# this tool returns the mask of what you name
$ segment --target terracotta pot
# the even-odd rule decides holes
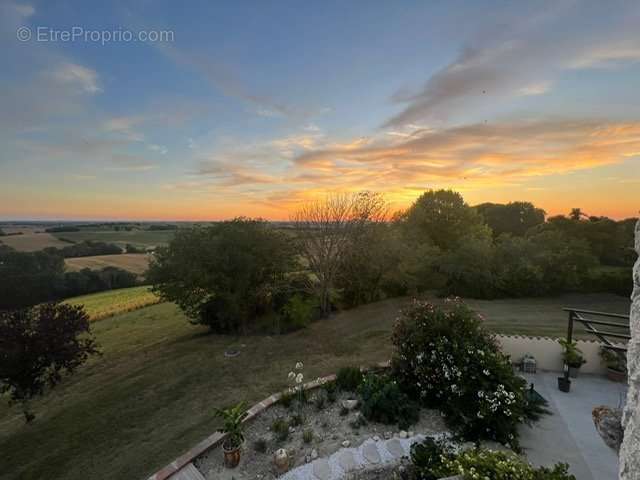
[[[232,448],[229,448],[223,445],[224,461],[225,466],[230,469],[237,467],[240,461],[241,455],[241,446],[237,446]]]
[[[618,370],[611,368],[607,368],[607,378],[613,382],[624,383],[627,381],[627,376],[626,371]]]

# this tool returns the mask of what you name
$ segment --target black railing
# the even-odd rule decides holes
[[[620,356],[626,356],[627,346],[613,343],[609,338],[629,340],[630,338],[629,315],[602,312],[571,308],[564,308],[563,310],[569,313],[567,336],[568,343],[572,341],[574,330],[574,323],[578,322],[583,325],[587,333],[592,334],[600,340],[603,348],[611,350],[615,352]],[[617,322],[595,319],[590,317],[600,317],[622,319],[626,320],[626,323]],[[625,333],[618,331],[599,330],[594,325],[598,326],[613,327],[624,331]]]

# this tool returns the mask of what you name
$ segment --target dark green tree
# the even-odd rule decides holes
[[[176,302],[185,313],[196,323],[208,325],[212,330],[221,333],[240,332],[247,333],[250,322],[260,314],[270,309],[274,297],[287,282],[287,276],[294,268],[294,251],[290,237],[272,228],[264,221],[239,218],[231,221],[221,222],[209,227],[198,227],[178,230],[168,247],[158,249],[147,273],[147,278],[153,285],[153,290],[164,299]]]
[[[89,319],[84,307],[51,303],[25,309],[0,311],[0,392],[8,394],[11,401],[21,403],[26,422],[32,421],[34,416],[29,407],[29,400],[43,394],[46,388],[51,388],[58,384],[65,373],[71,373],[87,360],[89,356],[97,353],[97,346],[90,332]]]
[[[495,238],[505,233],[517,236],[524,236],[529,229],[541,224],[545,222],[545,211],[535,207],[531,202],[511,202],[507,204],[484,203],[474,207],[481,215],[492,230]]]

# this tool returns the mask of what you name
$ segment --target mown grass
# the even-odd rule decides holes
[[[161,302],[159,298],[151,292],[148,286],[139,286],[130,288],[111,290],[103,292],[76,297],[66,300],[66,303],[77,305],[84,305],[92,321],[103,319],[118,314],[134,310]]]
[[[48,247],[62,248],[70,244],[48,233],[23,233],[25,234],[0,237],[0,242],[13,248],[18,251],[29,252],[41,250]]]
[[[286,386],[286,374],[297,361],[305,361],[304,373],[308,379],[334,372],[346,365],[366,365],[388,359],[391,353],[390,333],[395,317],[407,299],[390,299],[340,313],[300,331],[280,336],[231,337],[208,334],[205,328],[192,325],[173,304],[164,303],[108,318],[92,325],[103,353],[34,405],[38,417],[32,425],[24,425],[17,408],[0,405],[0,479],[138,479],[142,480],[214,431],[219,425],[213,409],[244,400],[251,404]],[[595,305],[610,311],[628,308],[628,302],[623,297],[582,295],[552,299],[516,300],[473,303],[487,316],[487,324],[494,329],[509,333],[527,333],[535,330],[538,323],[546,331],[563,332],[567,316],[557,308],[570,302],[580,306]],[[238,357],[226,358],[223,351],[230,348],[241,350]]]
[[[95,269],[100,269],[111,266],[123,269],[139,275],[144,274],[148,267],[149,263],[149,255],[143,253],[141,254],[130,254],[110,255],[90,256],[86,257],[68,258],[64,260],[68,270],[73,271],[77,271],[84,268]]]

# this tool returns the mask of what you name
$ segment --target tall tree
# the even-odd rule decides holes
[[[0,392],[9,394],[11,401],[21,403],[26,422],[32,421],[34,416],[29,407],[29,401],[44,392],[47,387],[53,387],[60,382],[64,373],[70,374],[87,360],[89,356],[97,353],[97,346],[90,332],[89,318],[83,307],[50,303],[31,308],[9,311],[0,311]]]
[[[367,191],[353,194],[343,193],[329,195],[324,198],[308,202],[292,215],[292,219],[295,225],[301,252],[314,276],[310,281],[310,287],[317,295],[321,312],[325,316],[329,314],[331,309],[331,296],[342,260],[351,247],[364,237],[369,228],[387,220],[388,206],[382,194]]]
[[[423,193],[405,213],[403,217],[403,222],[409,237],[418,242],[431,241],[434,245],[443,250],[449,250],[457,248],[462,240],[471,237],[484,238],[491,234],[481,216],[473,209],[467,205],[460,194],[451,190],[430,190]]]
[[[293,247],[289,237],[271,227],[264,221],[239,218],[203,228],[180,229],[167,248],[158,249],[147,273],[147,278],[153,285],[154,291],[165,299],[176,302],[187,315],[197,323],[205,324],[218,333],[247,332],[249,324],[260,313],[268,309],[274,296],[286,281],[287,274],[293,269],[294,256]]]
[[[504,204],[483,203],[474,207],[481,215],[492,230],[495,238],[505,233],[517,236],[523,236],[530,229],[545,222],[545,211],[536,207],[529,202],[522,202],[521,201]]]

